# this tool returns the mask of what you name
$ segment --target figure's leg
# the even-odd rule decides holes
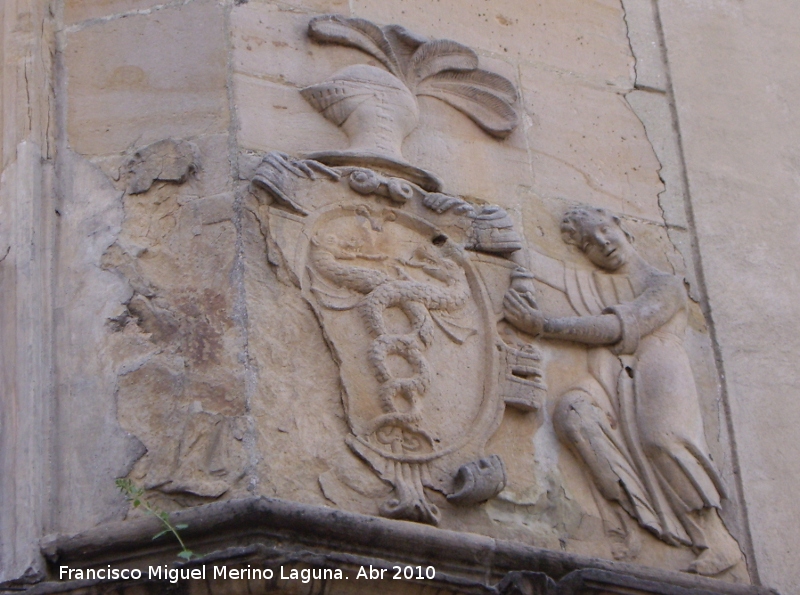
[[[605,499],[619,502],[627,512],[636,517],[631,503],[621,484],[619,468],[630,467],[612,438],[613,432],[607,415],[595,402],[588,391],[581,389],[573,389],[560,397],[553,414],[553,420],[555,431],[563,443],[585,463],[596,486]]]
[[[737,543],[727,530],[719,516],[718,509],[725,494],[724,487],[718,473],[708,453],[697,391],[688,357],[680,342],[651,336],[642,341],[638,352],[635,379],[637,406],[637,422],[643,450],[655,472],[663,492],[690,538],[692,547],[698,557],[689,567],[690,571],[706,575],[716,575],[736,564],[742,557]]]
[[[710,480],[702,475],[703,471],[696,459],[684,445],[674,439],[674,433],[649,433],[643,443],[644,449],[655,470],[663,492],[690,539],[692,548],[698,556],[688,567],[688,571],[709,576],[714,576],[730,568],[742,559],[738,544],[728,532],[719,516],[717,506],[709,506],[708,501],[717,496],[710,487],[703,489],[698,476],[711,486]]]

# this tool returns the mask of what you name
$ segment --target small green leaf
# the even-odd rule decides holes
[[[185,523],[174,526],[169,519],[169,513],[161,510],[155,505],[148,501],[145,489],[134,484],[132,480],[128,478],[115,479],[115,484],[125,497],[128,502],[130,502],[133,508],[143,508],[145,512],[159,519],[165,528],[151,538],[154,540],[172,532],[184,549],[177,555],[189,561],[195,554],[186,548],[178,532],[179,529],[185,529],[189,527]]]

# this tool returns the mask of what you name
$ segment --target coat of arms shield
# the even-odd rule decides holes
[[[505,470],[498,456],[486,456],[485,445],[500,423],[506,403],[531,411],[544,390],[535,349],[524,352],[507,346],[496,329],[502,317],[502,299],[515,265],[502,255],[519,246],[506,213],[494,207],[478,210],[456,197],[427,192],[412,183],[358,167],[331,168],[313,161],[272,154],[264,160],[253,182],[271,195],[272,203],[261,207],[273,250],[315,312],[340,373],[343,408],[350,430],[345,442],[394,492],[380,507],[381,515],[436,524],[441,513],[425,492],[434,489],[454,504],[475,504],[496,495],[505,486]]]

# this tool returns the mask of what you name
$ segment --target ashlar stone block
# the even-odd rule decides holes
[[[659,205],[663,212],[663,219],[666,224],[688,229],[684,188],[682,176],[683,167],[680,158],[677,135],[675,131],[668,97],[660,93],[634,90],[624,97],[644,125],[647,138],[651,144],[660,165],[658,173],[664,184],[664,189],[659,196]]]
[[[234,85],[239,125],[238,137],[240,146],[244,149],[264,152],[275,149],[291,152],[305,152],[321,147],[333,149],[346,146],[346,136],[335,125],[325,121],[300,95],[297,88],[273,83],[262,79],[237,73],[234,77]]]
[[[525,111],[533,122],[527,131],[534,177],[533,190],[542,197],[561,197],[608,208],[616,212],[657,222],[663,222],[657,196],[664,189],[658,174],[660,165],[640,120],[623,97],[612,89],[589,86],[571,76],[524,64],[521,68],[521,80]]]
[[[421,0],[395,0],[377,3],[366,0],[353,0],[353,15],[382,23],[401,23],[420,34],[439,38],[445,30],[448,36],[476,48],[523,63],[542,64],[560,71],[571,72],[600,84],[626,89],[633,86],[633,61],[624,23],[621,3],[615,0],[605,0],[589,3],[578,0],[542,0],[533,4],[524,0],[501,0],[490,2],[470,0],[459,3],[457,10],[450,3]]]
[[[64,19],[64,24],[68,26],[74,26],[93,19],[108,19],[118,16],[129,15],[133,13],[140,12],[165,4],[164,0],[93,0],[89,1],[81,0],[67,0],[63,3]]]
[[[95,23],[67,35],[65,58],[67,74],[67,130],[69,145],[82,155],[101,155],[123,151],[134,145],[141,146],[169,137],[182,138],[227,131],[229,122],[226,66],[227,60],[223,8],[211,0],[201,0],[148,13]]]
[[[636,86],[665,91],[667,87],[667,77],[666,68],[657,21],[657,8],[655,0],[623,0],[622,4],[625,12],[625,20],[631,47],[635,60]]]
[[[248,2],[232,7],[230,21],[234,72],[289,86],[302,87],[321,81],[332,73],[346,66],[363,60],[363,54],[354,48],[333,45],[323,46],[312,42],[307,35],[308,24],[311,14],[292,9],[281,3]],[[332,8],[330,12],[341,12]]]
[[[326,13],[347,14],[350,10],[349,0],[250,0],[248,4],[275,4],[279,9],[303,13]],[[244,2],[239,4],[246,4]]]

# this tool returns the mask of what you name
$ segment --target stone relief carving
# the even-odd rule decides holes
[[[156,489],[167,494],[188,494],[205,498],[217,498],[229,490],[230,486],[244,475],[246,456],[241,445],[245,432],[245,419],[198,411],[192,411],[183,416],[183,426],[174,445],[163,445],[156,451],[148,466],[144,486],[148,489]]]
[[[472,461],[462,466],[458,470],[454,480],[454,487],[455,491],[447,496],[447,500],[452,503],[467,505],[481,503],[495,496],[504,489],[506,482],[506,471],[501,458],[497,455],[492,455],[477,461]]]
[[[497,331],[502,314],[502,293],[510,283],[515,266],[503,256],[522,245],[506,214],[496,207],[476,208],[457,197],[427,192],[415,184],[361,167],[331,167],[273,153],[265,158],[252,181],[272,198],[259,209],[282,261],[319,319],[341,374],[344,408],[351,431],[345,442],[394,491],[379,509],[384,516],[437,524],[441,513],[426,490],[443,493],[453,505],[470,505],[485,501],[500,492],[506,484],[505,467],[498,456],[485,457],[484,447],[500,423],[506,395],[513,405],[532,411],[536,396],[523,394],[521,386],[545,390],[535,352],[512,349]]]
[[[346,444],[394,489],[379,511],[384,516],[437,524],[441,513],[425,490],[437,490],[455,504],[476,504],[494,496],[505,487],[505,467],[497,455],[485,459],[483,449],[500,422],[506,394],[514,406],[533,411],[538,400],[531,392],[544,390],[536,352],[513,349],[500,338],[497,328],[501,313],[501,292],[508,284],[514,266],[502,257],[521,248],[521,240],[506,212],[496,207],[476,208],[457,197],[439,193],[442,184],[434,175],[404,161],[401,149],[403,139],[418,125],[417,94],[438,97],[468,115],[485,131],[502,139],[517,125],[516,91],[509,80],[478,68],[477,54],[465,46],[448,40],[428,40],[396,25],[381,28],[365,20],[330,15],[311,19],[308,35],[317,42],[350,45],[376,58],[387,70],[365,64],[346,67],[327,81],[301,90],[303,97],[348,135],[351,147],[344,151],[318,151],[298,160],[282,153],[267,154],[253,177],[253,184],[268,192],[272,203],[262,215],[280,258],[315,311],[341,372],[344,406],[351,432]],[[474,259],[467,250],[493,256]],[[451,393],[454,386],[465,387],[457,397]]]
[[[199,149],[194,143],[181,139],[174,139],[170,138],[153,143],[137,150],[124,166],[121,174],[126,178],[128,194],[138,194],[148,191],[155,180],[183,183],[191,173],[197,170],[199,162]]]
[[[714,576],[741,560],[740,550],[721,522],[718,512],[727,493],[707,447],[694,377],[683,342],[687,321],[687,294],[682,279],[651,267],[633,248],[630,235],[623,230],[619,219],[601,208],[576,208],[565,213],[561,226],[564,241],[577,246],[598,271],[577,270],[539,254],[531,254],[530,272],[522,270],[514,274],[534,278],[565,293],[577,317],[552,317],[539,309],[530,294],[510,287],[504,299],[505,318],[531,336],[581,343],[589,347],[588,374],[557,399],[552,420],[559,438],[584,464],[602,500],[616,503],[632,518],[667,544],[691,546],[698,555],[687,570]]]
[[[507,485],[506,471],[500,456],[485,456],[485,445],[498,428],[505,405],[526,412],[540,410],[548,401],[540,340],[559,339],[588,346],[588,373],[551,404],[554,432],[585,467],[607,530],[626,537],[618,555],[625,558],[633,547],[628,517],[669,545],[689,545],[697,556],[688,570],[716,575],[740,560],[741,554],[717,514],[725,492],[706,445],[694,379],[682,342],[688,297],[680,279],[649,266],[632,247],[618,220],[601,209],[579,209],[568,212],[562,225],[564,241],[578,246],[598,271],[580,271],[535,252],[527,253],[508,213],[495,206],[476,207],[443,192],[433,176],[403,162],[400,144],[417,123],[415,94],[426,94],[425,81],[460,81],[448,91],[473,103],[449,102],[499,138],[516,125],[512,104],[516,96],[509,82],[478,69],[474,53],[456,42],[423,40],[399,26],[379,27],[359,19],[329,16],[312,19],[308,33],[315,41],[355,46],[379,60],[389,72],[365,65],[349,66],[324,83],[303,89],[303,96],[348,134],[352,144],[346,151],[313,153],[300,160],[278,152],[265,156],[252,181],[271,198],[258,209],[274,251],[316,313],[340,371],[344,406],[350,429],[346,444],[394,490],[380,508],[381,515],[436,524],[441,515],[432,493],[443,493],[452,505],[474,505],[496,496]],[[577,317],[547,317],[537,305],[537,282],[564,292]],[[477,79],[494,88],[496,102],[475,91]],[[482,119],[481,105],[501,120]]]
[[[147,450],[128,475],[141,486],[158,492],[166,506],[207,501],[225,495],[244,475],[248,461],[243,442],[247,427],[243,394],[230,347],[237,345],[237,331],[229,318],[231,299],[226,269],[230,268],[234,252],[214,245],[217,238],[233,244],[232,196],[221,194],[200,198],[196,195],[205,181],[191,174],[199,171],[201,145],[208,149],[208,142],[169,138],[141,147],[121,159],[116,180],[126,217],[116,242],[105,251],[101,266],[126,280],[130,293],[118,316],[108,321],[118,373],[117,394],[118,417],[123,428],[138,438]],[[218,151],[208,151],[210,162]]]
[[[478,57],[471,48],[450,40],[431,40],[413,33],[399,25],[380,27],[364,19],[327,15],[312,19],[309,24],[309,36],[317,42],[339,44],[358,48],[378,60],[387,70],[364,64],[349,66],[334,74],[328,81],[307,87],[301,91],[304,98],[330,121],[341,127],[350,139],[350,147],[344,151],[320,151],[307,156],[329,165],[354,165],[380,167],[388,173],[402,176],[429,191],[441,190],[441,182],[436,176],[406,162],[401,149],[404,138],[417,126],[419,113],[416,95],[426,95],[440,99],[470,117],[481,129],[498,138],[505,138],[517,126],[518,118],[513,105],[518,97],[514,85],[502,76],[478,68]]]
[[[725,493],[706,444],[694,380],[682,341],[687,299],[681,279],[651,267],[633,250],[617,220],[601,210],[579,209],[565,216],[564,240],[579,247],[597,270],[579,270],[526,248],[509,214],[494,205],[476,205],[442,191],[439,178],[403,160],[402,141],[417,124],[417,94],[438,97],[466,114],[488,133],[502,139],[516,126],[514,85],[502,77],[479,69],[475,52],[456,42],[424,39],[398,26],[378,27],[363,20],[329,16],[311,20],[308,33],[316,42],[352,45],[377,59],[385,68],[357,64],[301,91],[304,97],[351,138],[345,151],[320,151],[297,157],[274,151],[264,156],[253,176],[255,212],[265,236],[270,260],[312,308],[340,374],[342,407],[349,432],[341,432],[355,465],[363,463],[386,484],[379,511],[383,516],[437,524],[445,506],[474,506],[496,497],[510,482],[504,461],[487,447],[509,407],[523,413],[552,411],[552,430],[582,465],[608,532],[626,539],[641,527],[668,544],[692,547],[697,556],[689,570],[715,575],[740,559],[740,552],[716,513]],[[126,275],[133,292],[114,328],[149,344],[136,354],[141,361],[120,375],[121,420],[149,449],[131,476],[170,497],[216,498],[241,488],[248,462],[244,438],[249,421],[242,380],[231,373],[238,339],[220,312],[231,310],[233,299],[223,288],[208,292],[200,305],[191,284],[172,272],[215,249],[203,244],[202,225],[224,226],[216,245],[235,246],[231,222],[232,197],[176,197],[177,185],[194,181],[200,153],[195,143],[168,139],[139,150],[120,170],[119,188],[126,187],[126,209],[140,217],[107,252],[103,266]],[[554,339],[585,347],[590,365],[569,390],[548,395],[544,374]],[[541,284],[563,293],[576,315],[556,318],[538,307]],[[546,414],[521,418],[530,426],[551,420]],[[175,395],[174,403],[154,399],[161,394]],[[233,266],[221,261],[217,269],[228,272]],[[177,183],[163,190],[155,180]],[[146,409],[150,419],[136,417]]]

